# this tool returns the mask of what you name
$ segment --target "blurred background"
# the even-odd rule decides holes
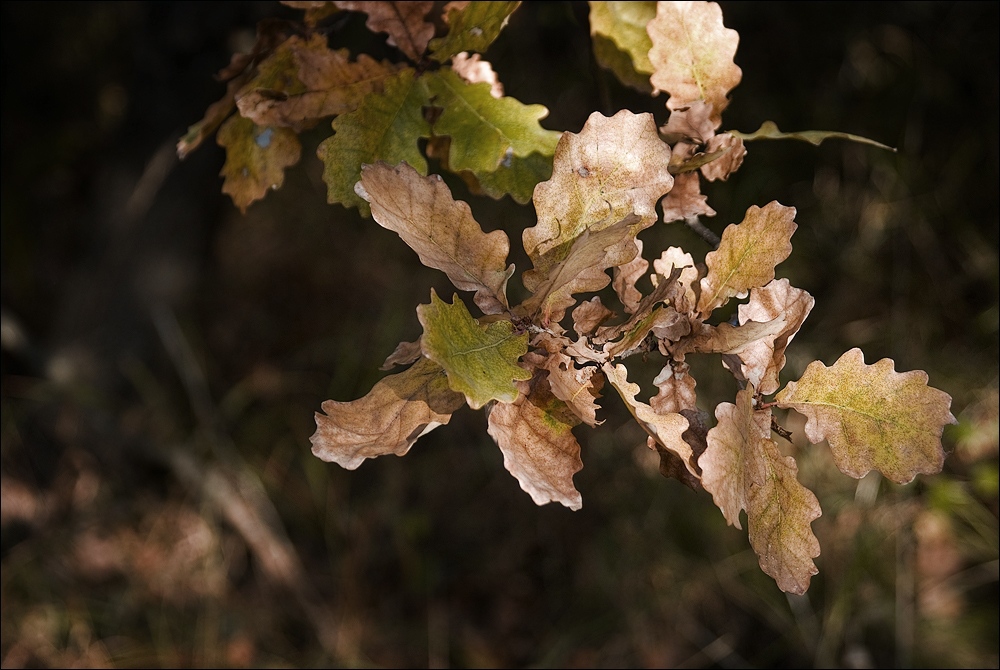
[[[614,394],[605,394],[602,427],[577,429],[585,467],[575,478],[584,508],[536,507],[504,468],[481,413],[460,409],[449,424],[423,437],[405,458],[383,457],[350,472],[312,457],[308,440],[322,400],[355,400],[385,374],[377,369],[398,342],[420,335],[415,306],[452,290],[443,274],[426,269],[396,235],[326,200],[315,146],[330,132],[326,123],[303,137],[303,159],[279,189],[241,215],[220,192],[223,152],[210,141],[182,163],[174,155],[176,140],[225,89],[211,77],[252,39],[257,20],[298,14],[275,3],[2,3],[2,358],[0,364],[2,515],[0,662],[4,667],[212,666],[519,667],[998,667],[998,3],[722,3],[725,23],[739,32],[742,75],[723,126],[751,132],[769,118],[785,130],[826,129],[856,133],[899,148],[896,154],[834,140],[817,147],[793,142],[753,142],[740,172],[706,190],[718,216],[704,222],[716,232],[772,199],[799,208],[793,254],[777,271],[817,298],[815,309],[789,349],[784,379],[796,379],[811,359],[831,364],[848,348],[861,346],[869,363],[891,356],[899,371],[921,369],[954,400],[944,473],[897,487],[874,474],[855,481],[835,469],[826,446],[804,443],[800,416],[781,417],[796,437],[781,447],[799,461],[801,482],[818,495],[825,514],[812,525],[823,550],[808,594],[787,597],[760,570],[743,531],[728,526],[710,498],[661,477],[644,436]],[[623,87],[592,58],[586,3],[524,3],[488,54],[511,96],[550,108],[545,127],[578,132],[591,112],[649,111],[663,124],[664,102]],[[487,230],[503,228],[515,242],[534,221],[532,208],[473,195],[453,178],[449,182]],[[648,256],[678,244],[700,260],[710,248],[682,225],[658,225],[642,233]],[[734,398],[736,385],[711,356],[694,368],[704,409]],[[647,391],[660,363],[653,358],[630,373]]]

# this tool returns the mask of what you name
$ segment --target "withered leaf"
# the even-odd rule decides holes
[[[644,276],[649,266],[649,262],[642,258],[642,240],[636,239],[637,254],[633,260],[625,264],[613,268],[613,274],[612,285],[627,313],[631,314],[635,312],[643,296],[635,285],[639,278]]]
[[[388,34],[387,42],[397,47],[412,60],[419,61],[429,42],[434,35],[434,25],[423,19],[433,7],[434,2],[421,0],[404,2],[394,1],[375,2],[365,1],[337,1],[333,3],[342,9],[363,12],[369,15],[366,24],[372,32],[383,32]]]
[[[599,369],[592,365],[577,367],[572,358],[563,352],[549,354],[539,365],[548,371],[548,381],[552,394],[564,402],[572,413],[592,428],[601,422],[596,420],[596,412],[599,408],[595,400],[601,396],[599,392],[603,385],[603,377],[594,375]]]
[[[419,339],[412,342],[400,342],[394,350],[386,359],[380,367],[380,370],[388,370],[397,365],[407,365],[416,361],[422,356],[422,349]]]
[[[462,52],[455,55],[452,60],[452,70],[468,83],[489,83],[491,96],[498,99],[504,96],[504,88],[492,66],[488,61],[481,59],[481,54]]]
[[[666,124],[660,128],[660,136],[667,142],[671,144],[683,142],[699,145],[705,144],[714,136],[715,127],[711,121],[713,105],[703,100],[698,100],[687,105],[671,111]]]
[[[700,179],[697,171],[675,175],[674,188],[662,199],[663,220],[668,223],[673,221],[684,220],[702,215],[709,216],[715,216],[717,212],[707,204],[707,197],[700,192]]]
[[[768,120],[763,122],[759,129],[751,133],[744,133],[737,131],[728,131],[729,133],[746,141],[761,140],[792,139],[804,141],[817,146],[827,139],[843,139],[873,146],[894,152],[896,149],[865,137],[846,133],[831,131],[812,131],[782,132],[774,122]]]
[[[517,364],[519,358],[527,352],[527,334],[516,334],[512,322],[504,319],[482,326],[470,314],[462,301],[455,296],[452,304],[444,303],[432,288],[430,304],[417,306],[418,319],[425,330],[420,342],[425,356],[444,368],[451,388],[463,394],[471,408],[478,409],[493,399],[509,403],[516,399],[519,393],[513,381],[530,379],[532,374]]]
[[[679,109],[700,99],[712,104],[712,122],[715,129],[721,124],[721,114],[728,104],[728,93],[741,81],[742,71],[733,61],[739,41],[738,32],[724,27],[721,8],[716,2],[686,1],[657,2],[657,16],[646,26],[652,42],[649,58],[654,70],[650,80],[655,88],[667,92],[670,96],[667,105],[670,110]]]
[[[404,161],[422,174],[427,172],[427,163],[418,146],[417,139],[430,136],[430,128],[422,113],[422,107],[428,103],[428,93],[421,79],[415,79],[413,70],[405,69],[385,81],[383,94],[367,94],[356,111],[338,116],[333,122],[334,135],[320,143],[317,153],[324,164],[323,178],[328,187],[328,202],[358,207],[363,214],[368,215],[370,211],[368,203],[356,193],[354,188],[361,176],[362,165],[375,163],[381,160],[393,165]]]
[[[754,410],[752,399],[754,391],[751,387],[737,392],[736,404],[720,403],[716,409],[717,426],[708,431],[707,448],[698,461],[702,471],[702,484],[730,524],[740,528],[740,510],[747,510],[750,544],[758,556],[762,570],[774,578],[783,591],[801,595],[807,590],[811,577],[818,571],[812,559],[820,554],[819,543],[811,529],[811,522],[822,514],[816,496],[797,481],[797,467],[792,457],[783,457],[770,436],[771,410]]]
[[[405,162],[394,167],[382,162],[363,166],[358,192],[370,203],[373,218],[382,226],[397,233],[418,255],[425,266],[444,271],[457,289],[476,292],[473,300],[487,315],[507,310],[506,283],[515,268],[505,265],[510,243],[505,232],[499,231],[484,233],[465,202],[454,200],[448,186],[437,176],[423,177]]]
[[[334,50],[328,49],[325,36],[314,34],[307,39],[293,35],[258,66],[257,73],[237,94],[237,104],[242,116],[253,119],[258,125],[286,126],[301,130],[320,118],[354,111],[369,93],[382,91],[385,80],[395,74],[401,67],[385,61],[379,62],[363,54],[353,63],[347,49]]]
[[[735,296],[745,296],[749,289],[764,285],[773,279],[775,266],[787,258],[792,251],[790,239],[798,225],[794,222],[796,210],[773,201],[763,208],[751,205],[740,225],[731,224],[724,230],[719,248],[706,256],[707,274],[701,281],[701,293],[697,309],[704,317]]]
[[[193,151],[225,121],[231,114],[235,108],[235,94],[245,80],[241,77],[228,82],[226,94],[219,100],[213,103],[208,107],[204,116],[200,121],[190,126],[184,136],[179,139],[177,146],[178,158],[183,159]]]
[[[688,364],[682,361],[676,361],[670,360],[653,381],[659,390],[658,394],[650,399],[650,406],[659,414],[679,413],[685,410],[696,410],[696,381],[690,373],[690,368]]]
[[[444,370],[438,365],[426,359],[421,359],[410,368],[381,379],[364,398],[350,402],[325,401],[322,405],[323,414],[316,413],[317,430],[310,439],[314,455],[325,461],[337,463],[347,469],[356,469],[364,459],[389,454],[404,455],[418,438],[438,426],[448,423],[453,412],[463,405],[464,397],[449,388]]]
[[[460,52],[485,52],[506,25],[510,16],[519,6],[520,2],[481,1],[455,6],[451,3],[445,10],[445,19],[449,26],[448,32],[444,37],[436,38],[430,42],[431,58],[443,63]]]
[[[747,152],[743,144],[743,140],[728,133],[712,136],[706,147],[706,154],[712,155],[721,152],[719,157],[699,167],[702,173],[709,181],[725,180],[741,166]]]
[[[680,290],[678,296],[672,296],[672,301],[677,311],[691,315],[697,302],[697,296],[695,289],[698,285],[700,274],[691,255],[678,247],[669,247],[661,253],[660,258],[653,260],[653,267],[656,274],[651,276],[654,286],[658,286],[661,279],[672,276],[675,268],[680,270],[676,282]]]
[[[284,170],[298,162],[301,155],[301,145],[296,134],[287,128],[260,127],[248,119],[234,115],[223,124],[219,130],[216,142],[226,150],[226,159],[220,175],[224,177],[223,192],[230,195],[235,205],[244,213],[250,204],[264,197],[268,191],[278,189],[284,181]]]
[[[843,354],[831,368],[818,361],[811,362],[798,382],[789,382],[775,398],[780,407],[794,409],[808,418],[805,428],[807,438],[813,443],[828,440],[837,466],[846,474],[859,479],[873,468],[895,482],[905,484],[919,474],[934,474],[941,470],[944,458],[941,437],[945,424],[957,423],[950,411],[951,395],[927,385],[928,375],[919,370],[902,373],[895,372],[893,360],[887,358],[866,366],[862,350],[855,348]]]
[[[492,406],[488,414],[488,431],[497,443],[503,454],[505,467],[518,481],[522,489],[529,494],[538,506],[555,501],[575,510],[582,508],[582,497],[573,484],[573,475],[584,467],[580,455],[581,448],[570,429],[580,421],[568,410],[565,404],[551,393],[543,376],[536,376],[531,384],[519,383],[522,393],[511,403],[500,402]]]
[[[770,282],[764,287],[751,289],[749,302],[738,307],[738,320],[741,325],[746,325],[751,322],[765,322],[775,320],[780,316],[785,325],[773,339],[765,339],[752,346],[758,351],[747,353],[748,359],[764,360],[763,369],[758,373],[746,370],[747,376],[754,384],[760,393],[767,395],[775,393],[779,387],[779,374],[785,363],[785,351],[813,307],[815,301],[808,292],[791,286],[786,278]]]
[[[662,446],[680,458],[692,475],[696,477],[700,475],[696,465],[692,448],[683,440],[682,435],[689,427],[688,420],[681,415],[676,413],[660,414],[654,411],[652,407],[635,399],[635,395],[640,391],[639,385],[627,381],[627,370],[623,364],[613,365],[606,363],[602,367],[605,376],[622,398],[630,412],[642,428]]]
[[[604,306],[601,301],[598,295],[587,301],[581,302],[572,312],[572,316],[574,331],[581,336],[591,335],[600,325],[610,317],[614,316],[614,312]]]

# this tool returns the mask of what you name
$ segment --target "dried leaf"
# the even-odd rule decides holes
[[[517,360],[527,352],[527,334],[516,334],[512,322],[505,320],[495,321],[485,326],[480,325],[470,314],[462,301],[455,296],[452,304],[444,303],[432,288],[430,305],[419,305],[416,312],[425,332],[421,340],[424,355],[445,369],[450,387],[454,390],[464,394],[470,407],[477,410],[491,400],[509,403],[516,399],[518,391],[513,381],[530,379],[532,374],[517,365]]]
[[[454,200],[448,186],[436,175],[424,177],[406,163],[393,167],[383,163],[364,166],[358,191],[370,203],[373,218],[383,227],[395,232],[416,252],[425,266],[444,271],[457,289],[476,292],[474,301],[487,315],[507,310],[506,284],[514,268],[505,266],[510,244],[504,231],[484,233],[465,202]]]
[[[226,94],[219,100],[213,103],[208,107],[204,116],[200,121],[190,126],[184,136],[177,142],[177,153],[179,158],[183,159],[193,151],[227,119],[235,108],[235,95],[237,91],[243,84],[243,78],[233,80],[228,83]]]
[[[500,166],[508,167],[513,156],[524,158],[535,152],[550,155],[554,152],[561,133],[542,128],[537,122],[549,114],[543,105],[525,105],[513,98],[493,98],[487,84],[469,84],[448,68],[425,74],[423,78],[433,98],[433,105],[443,110],[433,125],[433,134],[451,136],[451,141],[448,159],[449,168],[456,171],[468,170],[477,175],[494,172]]]
[[[429,42],[434,35],[434,25],[424,20],[425,15],[433,8],[434,3],[430,1],[414,1],[402,2],[392,1],[378,2],[356,1],[337,1],[333,3],[342,9],[363,12],[369,15],[365,25],[373,32],[384,32],[388,34],[387,43],[397,47],[412,60],[419,61]]]
[[[417,145],[418,138],[430,136],[430,128],[423,116],[422,107],[428,103],[428,93],[421,79],[414,79],[414,70],[407,69],[386,80],[383,93],[367,95],[357,110],[337,117],[332,124],[336,134],[320,143],[317,153],[324,164],[323,178],[328,187],[328,203],[342,203],[346,207],[357,206],[364,215],[370,214],[368,203],[355,192],[354,188],[361,176],[362,165],[384,161],[392,165],[405,161],[423,175],[427,172],[427,164]]]
[[[742,71],[733,61],[739,41],[738,32],[724,27],[721,8],[714,2],[687,1],[657,2],[657,16],[646,26],[653,45],[648,55],[654,69],[651,80],[654,87],[669,94],[668,109],[675,110],[702,99],[711,104],[713,129],[721,125],[721,114],[728,104],[728,93],[741,81]]]
[[[712,105],[704,100],[698,100],[690,104],[671,111],[666,124],[660,128],[660,134],[663,139],[670,144],[684,142],[696,145],[706,144],[715,134],[715,127],[712,122]]]
[[[653,260],[653,267],[656,274],[650,277],[654,286],[658,286],[661,279],[672,276],[675,268],[681,271],[676,281],[681,290],[680,295],[672,299],[675,308],[682,313],[691,314],[697,302],[696,288],[701,275],[696,267],[692,256],[678,247],[670,247],[661,253],[660,258]]]
[[[284,180],[284,170],[298,162],[301,155],[301,146],[296,134],[287,128],[258,127],[250,120],[234,115],[222,125],[217,136],[217,143],[225,148],[227,157],[220,175],[225,178],[222,191],[230,196],[237,207],[244,213],[250,204],[264,197],[269,190],[275,190],[281,186]]]
[[[736,404],[720,403],[716,409],[717,426],[709,431],[707,439],[708,447],[698,460],[702,473],[702,484],[730,524],[740,528],[740,510],[746,510],[751,544],[758,556],[762,570],[774,578],[783,591],[800,595],[807,590],[811,577],[818,571],[812,559],[820,554],[819,543],[811,529],[811,522],[822,514],[816,496],[796,480],[797,469],[794,459],[782,456],[777,446],[770,438],[771,409],[754,411],[752,402],[753,388],[738,391]]]
[[[741,166],[747,152],[743,144],[743,140],[728,133],[712,136],[708,143],[706,149],[707,154],[711,155],[721,152],[719,157],[700,167],[702,174],[710,181],[720,180],[724,181]]]
[[[556,148],[551,179],[538,185],[533,198],[539,223],[523,232],[524,247],[538,269],[543,256],[560,247],[567,251],[574,240],[589,228],[595,231],[612,226],[631,214],[637,215],[636,234],[656,221],[656,201],[673,186],[673,178],[669,172],[670,148],[660,140],[651,114],[635,114],[623,109],[610,119],[596,112],[591,114],[580,134],[564,133]],[[629,262],[635,254],[629,255],[613,265]],[[552,262],[561,260],[556,254]]]
[[[762,288],[751,289],[749,303],[738,307],[738,319],[741,326],[753,322],[766,322],[781,316],[785,326],[773,339],[760,341],[754,346],[759,350],[760,354],[748,353],[748,357],[767,360],[764,368],[759,375],[759,381],[756,381],[757,375],[746,374],[761,394],[768,395],[775,393],[779,387],[779,374],[785,363],[785,350],[805,320],[816,301],[808,292],[792,287],[786,278],[771,282]]]
[[[427,359],[422,359],[407,370],[386,377],[377,383],[365,397],[351,402],[325,401],[322,405],[323,414],[316,413],[317,430],[310,439],[314,455],[327,462],[335,462],[347,469],[356,469],[364,459],[389,454],[404,455],[418,438],[438,426],[449,422],[451,414],[463,405],[463,396],[449,389],[444,369]]]
[[[314,33],[308,40],[295,36],[288,39],[258,66],[257,73],[237,94],[237,104],[241,114],[259,125],[285,126],[300,130],[320,118],[354,111],[368,94],[382,91],[386,79],[396,74],[400,67],[385,61],[379,62],[363,54],[353,63],[347,49],[333,50],[327,48],[326,37]]]
[[[928,377],[924,371],[895,372],[893,360],[885,358],[872,365],[865,365],[863,352],[856,348],[845,353],[829,368],[818,361],[811,363],[798,382],[789,382],[775,399],[780,407],[794,409],[808,418],[805,428],[806,435],[812,443],[828,440],[838,467],[851,477],[860,478],[874,468],[894,482],[905,484],[919,474],[934,474],[941,470],[944,458],[941,437],[945,424],[957,423],[950,411],[951,396],[927,385]]]
[[[650,399],[650,405],[657,414],[679,413],[685,410],[696,410],[696,381],[690,373],[690,368],[688,364],[682,361],[676,361],[670,360],[653,381],[659,390],[658,394]]]
[[[599,408],[595,400],[601,396],[599,392],[603,385],[603,378],[599,376],[595,377],[598,368],[591,365],[576,367],[572,358],[562,352],[549,354],[540,365],[549,372],[548,381],[552,394],[564,402],[572,413],[582,421],[592,427],[600,423],[596,418],[596,412]]]
[[[394,350],[386,359],[379,370],[387,370],[397,365],[407,365],[416,361],[423,355],[420,341],[418,340],[411,342],[400,342]]]
[[[580,446],[570,430],[580,422],[563,403],[550,392],[543,376],[536,376],[530,385],[520,384],[523,392],[511,403],[497,403],[488,412],[488,431],[503,452],[504,466],[518,481],[522,489],[529,494],[537,506],[556,501],[576,511],[582,507],[582,497],[573,484],[572,477],[584,466],[580,457]]]
[[[866,144],[894,152],[897,149],[864,137],[847,133],[831,131],[802,131],[785,133],[781,131],[773,121],[764,121],[759,129],[751,133],[744,133],[737,131],[727,131],[731,134],[745,141],[761,140],[794,139],[804,141],[817,146],[827,139],[844,139],[855,142]]]
[[[467,52],[462,52],[455,55],[452,60],[452,70],[468,83],[489,83],[491,96],[498,99],[503,97],[504,89],[496,73],[489,62],[481,59],[480,54],[475,53],[471,55]]]
[[[688,420],[679,414],[658,414],[647,404],[635,400],[635,396],[640,390],[639,385],[627,381],[627,369],[621,364],[613,366],[608,362],[601,367],[606,377],[625,402],[630,412],[643,429],[662,446],[680,458],[693,476],[699,476],[692,448],[683,440],[682,435],[689,425]]]
[[[635,286],[636,281],[645,274],[649,266],[649,262],[642,258],[642,241],[636,238],[637,254],[633,260],[623,265],[614,267],[612,285],[627,313],[632,314],[636,311],[642,298],[641,294]]]
[[[432,40],[430,44],[431,58],[443,63],[460,52],[485,52],[506,25],[510,16],[519,6],[521,2],[471,2],[463,6],[454,8],[446,8],[445,18],[449,26],[449,32],[443,37]]]
[[[599,296],[595,296],[591,300],[582,302],[573,310],[572,315],[574,331],[581,336],[587,336],[593,334],[596,329],[605,321],[615,314],[602,304]]]
[[[730,224],[723,233],[719,248],[706,256],[707,274],[701,281],[701,293],[697,311],[706,316],[734,296],[744,296],[749,289],[765,285],[774,278],[774,269],[776,265],[786,259],[791,252],[790,238],[797,226],[794,221],[796,210],[773,201],[763,208],[751,205],[740,225]]]

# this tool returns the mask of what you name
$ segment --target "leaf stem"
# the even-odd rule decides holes
[[[700,237],[715,249],[717,249],[721,241],[721,238],[701,223],[699,218],[696,214],[695,216],[690,216],[684,219],[685,224]]]

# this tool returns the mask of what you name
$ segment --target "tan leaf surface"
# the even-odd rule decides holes
[[[711,104],[713,109],[712,120],[714,129],[721,125],[721,114],[728,104],[728,93],[741,81],[742,71],[733,61],[739,41],[738,32],[724,27],[721,8],[714,2],[689,1],[657,2],[657,16],[648,24],[647,29],[653,45],[648,55],[654,69],[651,80],[654,87],[667,92],[670,96],[667,105],[670,110],[678,109],[701,99]]]
[[[609,118],[596,112],[591,115],[579,134],[564,133],[556,148],[551,179],[536,186],[533,199],[539,223],[523,232],[523,244],[537,269],[542,257],[559,248],[567,250],[573,241],[589,228],[595,231],[614,225],[631,214],[637,215],[636,234],[656,221],[656,202],[673,186],[673,178],[669,172],[670,148],[660,140],[651,113],[636,114],[623,110]],[[630,261],[635,255],[626,254],[616,265]],[[557,253],[550,262],[562,261]]]
[[[642,241],[636,238],[637,254],[633,260],[627,263],[613,268],[613,274],[612,285],[627,313],[631,314],[635,312],[643,296],[635,285],[636,281],[646,274],[649,264],[642,256]]]
[[[667,223],[699,216],[715,216],[717,212],[707,204],[707,197],[701,193],[699,174],[695,171],[675,175],[674,188],[662,199],[663,220]]]
[[[599,408],[595,401],[601,396],[599,392],[603,385],[603,377],[594,375],[599,369],[592,365],[577,367],[571,357],[562,353],[553,353],[546,358],[543,366],[549,372],[548,381],[552,394],[565,403],[570,410],[583,422],[592,427],[604,422],[596,420],[596,412]]]
[[[319,118],[354,111],[368,94],[382,91],[386,79],[394,75],[401,67],[385,61],[379,62],[363,54],[353,63],[347,49],[333,50],[327,48],[326,37],[315,33],[308,40],[294,35],[277,48],[258,68],[256,76],[244,86],[236,96],[240,113],[260,125],[285,126],[300,130]]]
[[[572,316],[574,331],[581,336],[590,335],[605,321],[610,317],[614,316],[614,312],[604,306],[601,301],[598,295],[587,301],[581,302],[572,312]]]
[[[808,292],[791,286],[787,279],[780,279],[769,283],[764,287],[751,289],[749,302],[738,307],[738,318],[741,326],[752,322],[765,322],[777,319],[780,315],[784,323],[783,329],[772,339],[760,341],[755,345],[763,355],[755,356],[751,353],[749,357],[764,358],[767,362],[759,377],[759,382],[751,380],[760,393],[767,395],[775,393],[779,387],[779,374],[785,364],[785,350],[809,314],[815,302]]]
[[[470,54],[466,52],[460,52],[452,58],[452,70],[468,83],[489,83],[491,96],[498,99],[504,97],[504,88],[492,66],[488,61],[481,59],[480,54]]]
[[[822,514],[816,496],[796,480],[797,469],[794,459],[782,456],[776,444],[770,438],[771,413],[769,409],[755,411],[752,404],[753,388],[738,391],[736,404],[720,403],[716,409],[717,426],[710,430],[707,437],[708,447],[698,460],[702,473],[702,484],[730,524],[740,528],[740,511],[747,510],[750,544],[758,555],[761,568],[774,579],[783,591],[802,595],[807,590],[811,577],[818,571],[812,559],[820,554],[819,543],[811,529],[811,522]]]
[[[359,190],[370,205],[373,218],[382,226],[397,233],[416,252],[425,266],[444,271],[457,289],[475,292],[474,302],[487,314],[500,313],[508,307],[504,288],[514,268],[505,264],[510,247],[507,235],[502,231],[484,233],[465,202],[454,200],[448,186],[437,176],[424,177],[404,162],[394,167],[381,162],[363,166]]]
[[[833,366],[827,367],[818,361],[811,363],[798,382],[789,382],[775,398],[780,407],[794,409],[808,417],[804,432],[812,443],[828,440],[837,466],[846,474],[859,479],[873,468],[895,482],[905,484],[919,474],[934,474],[941,470],[944,458],[941,437],[945,425],[957,422],[950,411],[951,395],[927,385],[928,377],[924,371],[895,372],[893,360],[885,358],[872,365],[865,365],[863,352],[856,348],[844,353]]]
[[[347,469],[356,469],[364,459],[389,454],[404,455],[417,439],[439,425],[447,424],[452,413],[464,404],[464,395],[450,390],[443,368],[426,359],[421,359],[405,371],[388,376],[378,382],[366,396],[352,402],[325,401],[322,405],[323,414],[316,413],[317,430],[310,439],[314,455],[325,461],[337,463]]]
[[[734,296],[743,296],[752,288],[763,286],[773,279],[775,266],[787,258],[792,251],[790,239],[798,225],[794,222],[796,210],[773,201],[763,208],[752,206],[748,209],[744,219],[739,225],[731,224],[724,230],[719,248],[706,256],[707,274],[701,281],[701,293],[697,311],[706,316]]]
[[[386,359],[380,367],[379,370],[388,370],[397,365],[407,365],[416,361],[422,356],[422,347],[419,339],[412,342],[400,342],[394,350]]]
[[[688,420],[678,413],[660,414],[654,411],[652,407],[635,399],[635,395],[640,391],[639,385],[627,381],[627,369],[623,364],[613,365],[606,363],[601,367],[605,376],[625,402],[630,412],[642,428],[662,446],[679,457],[693,476],[699,476],[692,448],[683,440],[682,435],[689,425]]]
[[[529,494],[537,506],[556,501],[576,511],[582,507],[582,497],[573,484],[572,477],[584,466],[580,457],[580,446],[570,430],[579,420],[548,389],[544,379],[536,378],[527,395],[522,392],[513,403],[496,403],[488,412],[488,431],[497,443],[503,454],[505,467],[518,481],[522,489]]]
[[[690,373],[690,368],[688,364],[682,361],[669,361],[653,381],[659,390],[657,395],[650,399],[650,405],[657,414],[679,413],[684,410],[696,410],[696,381]]]
[[[248,119],[234,114],[220,127],[217,137],[218,144],[226,149],[226,160],[220,174],[224,179],[222,191],[230,196],[237,207],[244,213],[250,204],[264,197],[268,191],[277,189],[284,183],[284,169],[297,163],[301,155],[301,145],[296,134],[287,128],[260,127]]]
[[[424,20],[425,15],[433,8],[434,2],[421,0],[404,2],[394,1],[377,2],[359,1],[337,1],[333,3],[342,9],[363,12],[369,15],[366,24],[372,32],[384,32],[388,34],[388,43],[397,47],[412,60],[419,61],[434,33],[434,25]]]
[[[660,128],[660,134],[663,139],[670,144],[684,142],[699,145],[707,143],[715,134],[715,126],[712,121],[712,105],[703,100],[699,100],[671,111],[666,124]]]
[[[669,247],[661,253],[660,258],[653,260],[653,267],[656,274],[652,278],[655,287],[663,279],[671,276],[675,268],[682,270],[676,281],[682,289],[681,297],[674,298],[673,303],[678,311],[689,314],[693,311],[697,301],[697,296],[694,289],[697,285],[700,277],[692,256],[679,247]]]
[[[757,386],[770,370],[774,376],[772,394],[777,388],[777,373],[774,352],[776,339],[787,335],[794,325],[788,323],[786,314],[780,313],[767,322],[749,321],[738,326],[722,323],[715,327],[703,324],[697,335],[676,348],[675,353],[694,351],[701,353],[717,353],[735,356],[743,378]],[[724,358],[727,367],[734,367]],[[780,363],[784,363],[783,348]],[[769,389],[772,383],[769,379]]]
[[[741,166],[747,152],[743,144],[743,140],[728,133],[712,136],[706,147],[706,154],[712,154],[722,151],[722,156],[700,167],[702,174],[710,181],[720,180],[724,181]]]

